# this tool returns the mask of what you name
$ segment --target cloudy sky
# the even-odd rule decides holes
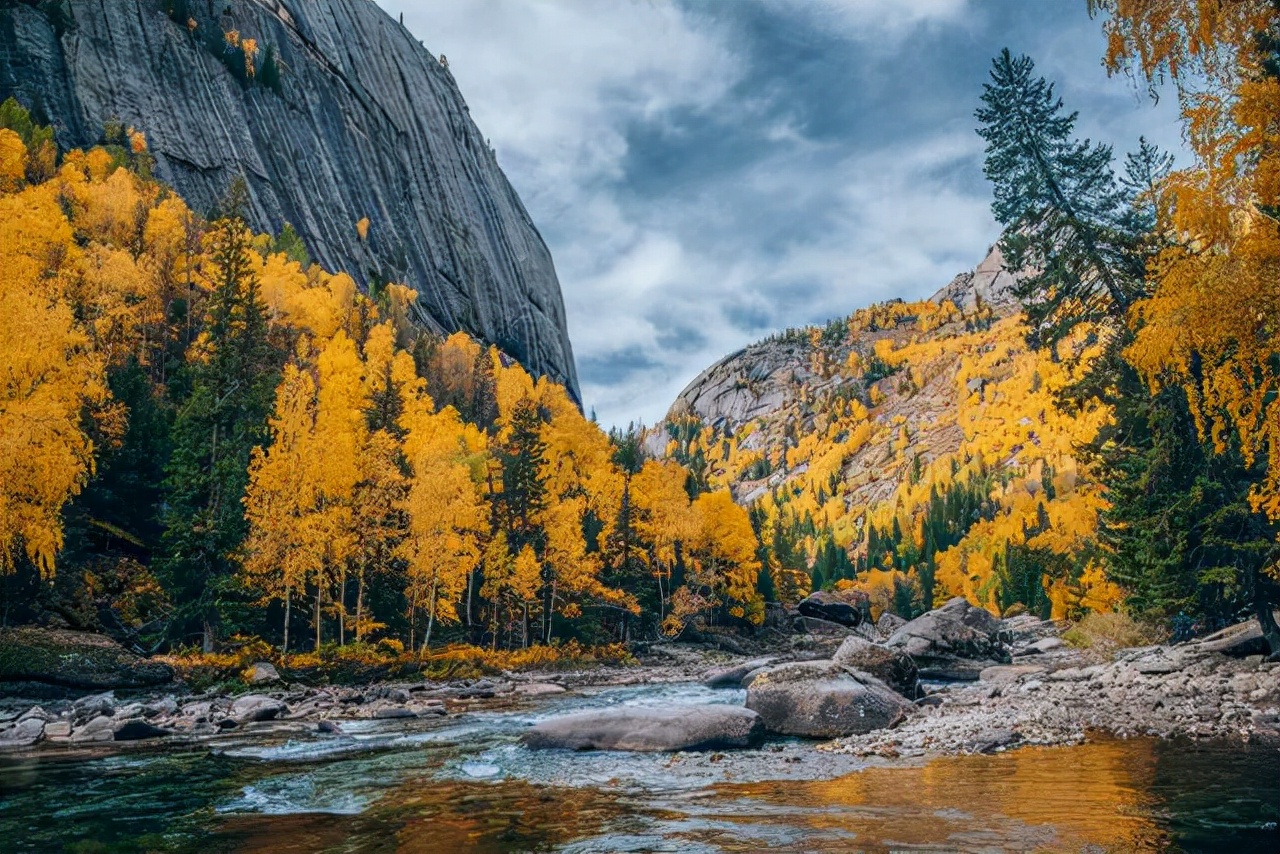
[[[1173,98],[1154,104],[1127,79],[1108,79],[1099,62],[1105,43],[1083,0],[378,0],[436,53],[445,53],[472,113],[551,248],[562,287],[586,405],[605,425],[658,420],[686,383],[721,357],[780,328],[819,323],[883,299],[925,297],[980,260],[998,235],[981,169],[982,147],[972,116],[993,55],[1005,46],[1030,55],[1080,117],[1079,133],[1130,149],[1140,134],[1173,149],[1180,145]]]

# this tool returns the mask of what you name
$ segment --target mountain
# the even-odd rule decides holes
[[[1086,335],[1064,343],[1055,351],[1032,351],[1025,342],[1026,326],[1009,289],[1017,278],[994,248],[975,270],[958,276],[928,301],[879,303],[822,327],[786,331],[734,353],[703,372],[680,394],[663,424],[647,438],[649,450],[690,464],[701,487],[729,486],[739,503],[749,506],[775,573],[804,572],[813,585],[848,583],[895,602],[898,612],[917,612],[954,594],[1001,611],[1015,605],[1058,615],[1114,598],[1118,592],[1103,580],[1092,549],[1101,497],[1077,458],[1079,447],[1091,441],[1110,413],[1095,404],[1068,411],[1058,406],[1058,392],[1077,380],[1098,345]]]
[[[537,374],[562,382],[578,397],[577,379],[560,289],[549,251],[470,114],[443,56],[439,59],[369,0],[0,0],[0,101],[13,95],[43,122],[52,123],[63,150],[98,143],[108,123],[118,122],[144,133],[156,173],[200,212],[216,206],[235,177],[244,176],[250,192],[249,222],[257,229],[278,234],[287,221],[301,235],[312,258],[330,270],[348,271],[366,288],[396,280],[420,293],[414,312],[417,323],[438,332],[466,331],[495,345]]]

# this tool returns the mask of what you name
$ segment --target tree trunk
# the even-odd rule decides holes
[[[437,580],[433,576],[429,605],[428,623],[423,643],[422,652],[424,653],[428,650],[434,623],[434,612],[436,607],[437,589]]]
[[[286,606],[284,618],[284,627],[283,636],[282,655],[287,655],[289,640],[289,627],[291,611],[291,590],[286,586]]]
[[[322,615],[321,606],[322,588],[318,585],[316,594],[315,607],[315,649],[318,654],[321,646],[322,636],[322,625],[321,621]]]
[[[338,611],[339,633],[339,640],[340,646],[345,646],[345,632],[346,612],[345,608],[346,596],[346,569],[344,564],[340,574]]]
[[[357,644],[361,639],[362,611],[364,580],[364,573],[363,571],[358,575],[357,584],[357,595],[356,612],[355,629],[354,631]]]

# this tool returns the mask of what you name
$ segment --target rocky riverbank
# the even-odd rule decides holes
[[[849,617],[846,625],[806,615],[821,631],[761,636],[749,644],[766,656],[730,656],[715,642],[637,645],[635,663],[502,673],[477,679],[432,680],[418,677],[359,686],[313,686],[286,682],[271,664],[261,661],[246,672],[247,691],[194,693],[179,683],[153,684],[161,674],[151,663],[96,644],[88,682],[62,679],[78,696],[0,696],[0,751],[14,752],[146,743],[187,743],[221,737],[341,735],[352,721],[397,721],[419,730],[464,712],[527,706],[557,695],[589,688],[700,681],[708,687],[746,689],[745,714],[727,716],[722,706],[674,744],[691,746],[756,744],[762,732],[811,739],[825,751],[886,759],[1001,751],[1024,745],[1076,745],[1095,732],[1121,736],[1236,740],[1280,745],[1280,663],[1264,659],[1255,624],[1245,624],[1194,643],[1124,649],[1109,653],[1069,646],[1059,636],[1065,624],[1023,616],[1000,620],[958,598],[910,622],[885,617],[878,625]],[[637,743],[656,751],[674,737],[662,720],[599,718],[552,726],[561,742],[610,749]],[[50,643],[74,644],[73,636],[45,638],[44,658],[23,672],[45,674],[51,660],[79,662],[66,648],[54,656]],[[121,680],[117,690],[86,691],[112,679]]]

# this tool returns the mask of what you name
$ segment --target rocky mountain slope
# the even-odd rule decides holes
[[[313,258],[329,269],[348,271],[363,285],[400,280],[420,293],[416,321],[437,331],[466,331],[497,345],[537,374],[548,375],[578,393],[560,288],[548,250],[475,123],[443,58],[437,58],[370,0],[70,0],[59,3],[0,1],[0,101],[12,95],[54,127],[63,148],[95,144],[113,119],[144,133],[158,174],[199,211],[214,206],[237,175],[245,177],[252,195],[250,220],[257,229],[277,233],[287,221],[300,233]]]
[[[1095,406],[1067,413],[1057,405],[1057,392],[1077,378],[1096,344],[1083,336],[1050,352],[1029,350],[1021,314],[1009,291],[1015,277],[994,248],[974,271],[960,275],[926,302],[877,304],[827,326],[787,331],[733,354],[705,371],[679,395],[664,424],[648,436],[649,450],[687,462],[708,487],[728,485],[739,502],[750,506],[776,573],[785,569],[813,585],[847,582],[872,594],[879,607],[916,613],[949,596],[962,595],[999,612],[1015,604],[1055,617],[1117,595],[1088,557],[1101,500],[1077,461],[1078,447],[1091,440],[1109,414]]]

